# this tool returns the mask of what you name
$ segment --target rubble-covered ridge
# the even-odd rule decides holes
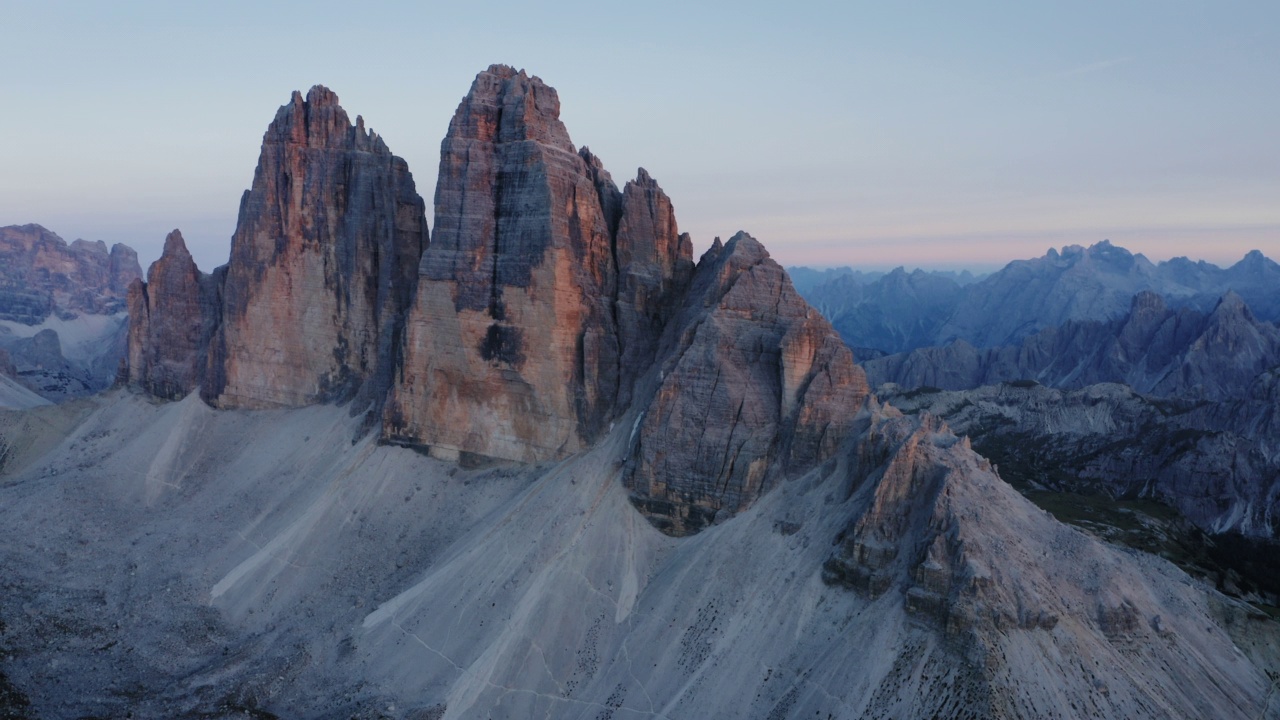
[[[869,394],[864,375],[829,323],[798,296],[784,270],[771,259],[762,245],[748,234],[739,232],[724,246],[717,240],[700,261],[680,315],[666,331],[657,389],[637,419],[626,483],[637,506],[665,532],[684,536],[747,508],[787,472],[803,471],[831,456],[847,436],[852,418]]]
[[[332,90],[316,85],[304,97],[296,91],[266,131],[252,186],[243,196],[221,292],[220,324],[213,335],[202,395],[215,406],[257,408],[301,405],[358,397],[363,401],[377,401],[389,385],[398,330],[410,299],[418,261],[429,239],[424,205],[404,160],[393,155],[378,135],[366,129],[360,117],[353,126]]]
[[[1078,662],[1092,669],[1095,692],[1079,698],[1077,688],[1068,690],[1077,712],[1148,714],[1154,706],[1183,708],[1173,715],[1220,716],[1266,711],[1266,707],[1203,684],[1204,677],[1248,683],[1261,679],[1240,667],[1230,669],[1204,659],[1195,648],[1220,642],[1217,629],[1185,621],[1193,612],[1242,619],[1255,614],[1244,606],[1183,591],[1191,585],[1171,564],[1144,554],[1126,553],[1055,521],[1001,480],[993,466],[935,416],[907,417],[887,406],[871,408],[866,430],[845,456],[848,501],[856,509],[823,567],[823,581],[870,598],[897,597],[909,615],[937,629],[977,671],[981,698],[992,716],[1043,716],[1007,681],[1016,671],[1010,664],[1031,660],[1048,678],[1065,674]],[[1118,652],[1129,658],[1132,666],[1100,669],[1091,660]]]
[[[620,192],[597,157],[574,148],[560,118],[556,90],[522,71],[497,64],[479,74],[457,110],[442,145],[433,242],[422,258],[415,301],[407,322],[402,364],[386,408],[383,431],[392,442],[428,447],[440,457],[480,456],[521,461],[556,460],[596,441],[629,402],[631,386],[652,361],[661,328],[677,307],[692,270],[691,243],[678,232],[669,200],[645,172]]]

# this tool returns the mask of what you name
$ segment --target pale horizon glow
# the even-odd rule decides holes
[[[695,253],[741,229],[752,233],[783,265],[989,269],[1071,244],[1090,245],[1105,239],[1157,262],[1181,255],[1228,266],[1253,249],[1280,256],[1280,97],[1280,4],[1255,1],[1222,6],[1180,3],[942,4],[927,11],[867,3],[736,4],[731,11],[661,2],[623,8],[567,1],[535,14],[514,3],[436,8],[408,2],[373,3],[354,14],[347,3],[222,3],[207,8],[156,2],[0,2],[12,31],[0,51],[6,70],[0,84],[8,112],[0,115],[0,225],[38,223],[66,238],[123,242],[137,249],[144,268],[158,256],[166,232],[179,227],[203,271],[226,261],[241,194],[250,184],[265,126],[293,91],[324,83],[408,162],[423,197],[432,204],[440,138],[476,72],[497,61],[524,68],[559,90],[564,121],[576,146],[590,146],[621,185],[643,165],[672,197],[680,227],[694,237]]]

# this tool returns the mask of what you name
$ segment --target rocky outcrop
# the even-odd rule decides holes
[[[183,397],[200,386],[207,366],[210,338],[217,327],[220,314],[219,284],[214,277],[200,273],[179,231],[175,230],[166,237],[162,257],[149,267],[146,284],[137,279],[131,284],[128,296],[130,321],[126,381],[161,398],[176,399]]]
[[[113,382],[124,351],[126,297],[128,284],[140,275],[135,251],[120,243],[108,250],[106,243],[77,240],[69,244],[40,225],[0,227],[0,348],[9,352],[19,382],[42,396],[55,402],[104,390]]]
[[[1134,297],[1128,316],[1109,322],[1072,322],[1031,335],[1018,345],[979,349],[962,340],[942,347],[931,347],[867,361],[863,365],[874,387],[889,382],[906,388],[929,387],[951,390],[965,390],[989,384],[1029,379],[1054,387],[1076,389],[1102,382],[1124,382],[1140,392],[1168,397],[1221,400],[1239,397],[1258,374],[1280,364],[1280,328],[1256,319],[1238,295],[1229,291],[1207,315],[1186,307],[1171,310],[1160,296],[1146,290]]]
[[[974,448],[1000,466],[1004,476],[1025,486],[1075,493],[1153,499],[1172,507],[1207,533],[1237,532],[1263,538],[1280,536],[1280,449],[1273,438],[1275,404],[1268,405],[1260,377],[1257,399],[1229,403],[1150,398],[1119,384],[1100,384],[1073,391],[1057,390],[1031,383],[993,385],[966,391],[895,391],[892,385],[879,389],[880,399],[908,413],[926,413],[943,417],[955,431],[971,437]]]
[[[141,275],[135,251],[119,243],[108,251],[106,243],[77,240],[69,245],[57,235],[38,225],[0,227],[0,320],[36,326],[52,315],[67,320],[82,314],[111,315],[124,311],[127,289],[130,282]]]
[[[626,403],[632,381],[647,365],[656,346],[656,331],[675,308],[692,267],[690,242],[678,234],[669,202],[644,171],[620,193],[596,157],[576,151],[560,119],[556,90],[519,70],[496,65],[479,74],[457,110],[442,145],[433,243],[421,260],[416,299],[408,321],[401,369],[388,401],[383,430],[391,441],[430,447],[434,454],[454,458],[467,455],[525,461],[548,460],[578,451],[600,436]]]
[[[784,272],[753,237],[741,232],[723,246],[718,240],[700,261],[681,314],[667,332],[658,388],[637,421],[632,440],[634,448],[625,479],[634,503],[664,532],[684,536],[746,508],[786,473],[801,471],[827,459],[847,436],[852,417],[869,394],[864,376],[829,323],[798,296]]]
[[[215,406],[255,408],[293,406],[358,397],[362,401],[376,401],[389,385],[398,326],[409,303],[419,257],[428,240],[425,208],[404,160],[393,155],[378,135],[365,129],[362,117],[352,126],[335,93],[316,85],[304,97],[296,91],[290,103],[281,107],[265,135],[253,186],[243,196],[222,291],[221,323],[214,335],[202,395]]]

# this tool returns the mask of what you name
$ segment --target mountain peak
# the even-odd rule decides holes
[[[174,256],[176,255],[190,257],[190,254],[185,244],[184,238],[179,229],[175,229],[166,236],[163,247],[162,256]]]

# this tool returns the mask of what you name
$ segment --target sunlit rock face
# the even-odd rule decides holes
[[[389,384],[397,328],[410,299],[418,261],[429,240],[424,207],[405,162],[392,154],[378,135],[366,130],[360,117],[353,126],[334,93],[318,85],[305,96],[295,92],[290,103],[281,107],[266,133],[252,187],[243,197],[222,294],[221,326],[215,335],[202,395],[215,406],[253,408],[291,406],[352,398],[377,399]]]
[[[718,240],[700,261],[681,314],[664,339],[665,352],[659,386],[637,422],[632,460],[625,479],[634,503],[663,531],[682,536],[745,509],[786,473],[807,469],[831,456],[848,434],[852,418],[869,394],[865,376],[829,323],[798,296],[785,272],[753,237],[739,232],[723,247]]]
[[[631,383],[651,363],[659,330],[687,284],[692,267],[690,240],[678,234],[669,200],[644,172],[621,193],[595,157],[576,151],[560,118],[556,90],[519,70],[496,65],[479,74],[457,110],[442,144],[434,239],[419,267],[417,296],[407,324],[402,366],[386,407],[384,430],[391,441],[427,446],[444,458],[466,454],[521,461],[552,460],[580,450],[599,437],[628,400]]]

